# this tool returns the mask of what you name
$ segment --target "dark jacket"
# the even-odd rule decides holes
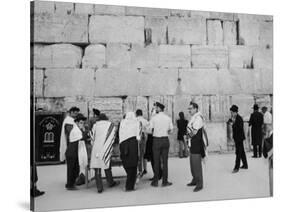
[[[261,145],[262,143],[262,136],[263,138],[262,132],[263,120],[263,116],[260,112],[256,111],[251,114],[249,122],[249,126],[253,127],[251,129],[252,145]]]
[[[122,161],[123,166],[126,168],[132,167],[136,167],[138,164],[138,142],[136,138],[137,137],[133,137],[126,139],[127,140],[121,142],[119,147],[120,149],[120,157]]]
[[[188,121],[184,119],[180,119],[178,120],[177,121],[177,126],[178,130],[177,139],[179,140],[183,140],[183,136],[186,134],[186,130],[188,123]]]
[[[245,140],[244,128],[244,124],[243,119],[238,113],[235,120],[235,121],[232,126],[233,134],[233,138],[235,142],[243,142],[241,141]]]

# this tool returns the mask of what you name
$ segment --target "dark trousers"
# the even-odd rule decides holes
[[[262,145],[253,145],[253,151],[254,157],[258,157],[257,156],[261,157],[262,149]]]
[[[193,178],[191,183],[196,183],[196,186],[199,187],[203,187],[203,180],[202,163],[202,159],[201,154],[192,154],[191,152],[190,157],[190,165],[191,173]]]
[[[125,170],[127,174],[126,183],[126,190],[133,190],[135,185],[137,174],[137,166],[133,167],[126,167],[126,168],[124,167]]]
[[[96,185],[98,191],[102,191],[103,189],[102,175],[101,173],[102,169],[100,168],[96,168],[94,169],[95,173],[95,177]],[[104,170],[105,172],[106,179],[109,186],[113,184],[114,182],[112,174],[111,168],[109,168]]]
[[[67,168],[67,182],[66,187],[73,187],[75,185],[75,181],[79,174],[79,162],[77,157],[68,157],[66,158]]]
[[[154,169],[154,177],[153,182],[157,183],[160,175],[161,161],[163,165],[162,175],[163,179],[162,178],[162,183],[167,183],[168,181],[168,160],[169,146],[170,146],[168,137],[163,137],[159,138],[157,137],[153,137],[153,151]]]
[[[235,141],[236,152],[236,156],[235,165],[234,169],[239,169],[240,167],[240,162],[242,159],[243,166],[248,166],[246,156],[244,149],[243,141]]]

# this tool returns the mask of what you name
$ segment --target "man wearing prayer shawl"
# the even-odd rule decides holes
[[[85,141],[81,140],[83,139],[82,129],[84,128],[84,123],[86,119],[82,114],[78,114],[75,119],[75,123],[69,135],[69,143],[68,143],[65,155],[66,159],[67,167],[67,182],[66,186],[65,186],[67,190],[76,190],[75,183],[75,181],[79,174],[79,163],[81,159],[80,157],[79,159],[79,146],[81,146],[81,143]]]
[[[204,139],[205,134],[204,127],[204,119],[202,115],[198,110],[198,104],[194,103],[195,102],[190,102],[189,109],[188,107],[189,112],[192,116],[190,122],[188,123],[187,130],[187,136],[190,140],[190,165],[191,173],[193,178],[192,181],[186,186],[195,186],[194,190],[193,191],[195,192],[200,191],[203,187],[203,183],[202,162],[202,158],[206,158],[206,148],[207,144]]]
[[[128,112],[125,117],[120,123],[119,133],[120,155],[120,157],[122,161],[123,166],[127,174],[126,184],[125,189],[127,191],[131,191],[135,190],[135,186],[137,174],[138,158],[138,141],[140,141],[140,124],[138,120],[136,119],[135,114],[134,112]]]
[[[99,114],[99,118],[92,128],[91,132],[92,142],[92,146],[93,144],[91,155],[90,168],[95,169],[95,174],[96,186],[99,194],[103,191],[103,185],[102,181],[101,170],[104,169],[106,177],[109,187],[117,186],[120,183],[113,180],[110,164],[110,161],[112,152],[115,135],[115,129],[114,124],[109,121],[105,114]]]

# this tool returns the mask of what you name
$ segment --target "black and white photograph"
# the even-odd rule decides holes
[[[273,121],[275,94],[273,90],[273,15],[211,11],[146,7],[73,2],[45,1],[30,1],[30,136],[30,210],[35,211],[54,211],[184,203],[255,198],[272,198],[274,193],[273,172]]]

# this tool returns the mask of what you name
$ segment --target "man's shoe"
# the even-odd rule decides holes
[[[103,191],[103,189],[99,190],[98,189],[98,193],[102,193]]]
[[[120,181],[115,181],[110,185],[108,186],[111,188],[117,186],[120,184]]]
[[[243,169],[248,169],[248,166],[244,166],[244,165],[239,168]]]
[[[257,158],[257,156],[252,156],[252,158]]]
[[[75,185],[76,184],[78,186],[85,184],[85,175],[81,173],[76,181]]]
[[[35,189],[33,193],[31,189],[31,196],[33,197],[37,197],[42,195],[46,193],[43,191],[41,191],[37,189]]]
[[[153,182],[152,181],[151,186],[156,187],[158,187],[158,183],[157,182]]]
[[[196,183],[195,182],[191,182],[186,185],[188,186],[196,186]]]
[[[170,182],[165,182],[167,183],[162,183],[162,187],[172,186],[171,185],[173,184]]]
[[[232,173],[237,173],[239,170],[240,169],[233,169]]]
[[[73,186],[69,186],[65,188],[68,190],[73,191],[78,190],[77,187]]]
[[[193,191],[196,192],[197,192],[203,189],[203,187],[201,185],[200,187],[198,186],[199,187],[196,186]]]
[[[150,178],[149,177],[149,181],[153,181],[154,179],[154,177]]]

